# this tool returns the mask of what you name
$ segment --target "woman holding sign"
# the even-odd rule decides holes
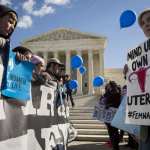
[[[106,91],[104,95],[105,99],[105,106],[107,110],[109,107],[118,108],[120,104],[121,100],[120,102],[121,96],[121,90],[119,86],[113,81],[110,81],[106,86]],[[119,144],[120,138],[118,128],[116,128],[110,125],[112,124],[108,123],[105,123],[107,127],[109,136],[110,138],[110,140],[112,144],[113,149],[115,150],[119,150]]]
[[[139,25],[147,38],[150,38],[150,9],[147,9],[142,12],[141,13],[138,18],[138,21]],[[139,150],[149,150],[150,146],[150,127],[148,126],[141,126],[140,131],[140,137],[139,146]],[[126,64],[124,67],[124,72],[125,78],[128,71],[128,67]]]

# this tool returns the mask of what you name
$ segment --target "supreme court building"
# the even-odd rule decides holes
[[[79,84],[79,86],[77,90],[77,95],[87,94],[91,95],[99,92],[99,89],[94,89],[93,85],[92,84],[93,78],[98,75],[104,75],[104,50],[106,46],[106,37],[98,36],[87,33],[80,32],[72,29],[64,28],[58,28],[60,29],[53,30],[35,37],[34,37],[23,42],[22,45],[29,48],[30,49],[36,54],[43,57],[46,61],[50,58],[55,57],[57,58],[66,65],[66,73],[71,75],[72,80],[73,79],[77,79]],[[71,57],[76,54],[80,55],[83,58],[84,64],[87,70],[85,74],[83,75],[80,74],[79,70],[73,70],[70,65]]]

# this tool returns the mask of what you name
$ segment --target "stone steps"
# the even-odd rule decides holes
[[[103,124],[74,124],[74,127],[77,129],[106,129],[106,126]]]
[[[92,114],[93,116],[94,107],[88,106],[88,105],[83,107],[82,105],[77,106],[79,107],[71,108],[70,110],[70,114],[69,118],[71,122],[77,131],[77,136],[75,140],[79,141],[83,141],[104,142],[108,140],[109,138],[106,126],[105,125],[105,124],[97,120],[93,119]],[[80,102],[81,104],[81,101]]]
[[[77,141],[81,141],[98,142],[105,142],[109,140],[108,132],[106,127],[105,124],[97,120],[96,120],[92,117],[93,115],[94,107],[97,100],[97,98],[95,97],[79,97],[75,99],[76,106],[74,108],[70,108],[70,115],[69,117],[70,121],[73,125],[77,131],[77,136],[75,140]],[[125,135],[124,137],[126,140],[127,136],[127,135]]]
[[[80,135],[107,135],[108,133],[107,129],[77,129],[77,133]]]
[[[97,120],[74,120],[76,119],[70,121],[74,124],[100,124],[101,122]]]
[[[76,139],[74,140],[81,141],[88,141],[99,142],[103,142],[108,141],[109,137],[108,135],[78,135]]]

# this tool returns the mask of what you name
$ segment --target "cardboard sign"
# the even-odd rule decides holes
[[[111,123],[111,125],[117,128],[127,132],[136,136],[137,137],[139,137],[140,128],[141,127],[137,125],[127,124],[126,125],[125,120],[126,104],[127,98],[125,95],[122,99],[122,101],[113,119]]]
[[[109,123],[111,122],[117,110],[117,108],[109,107],[111,108],[106,109],[104,104],[100,103],[97,103],[94,108],[94,110],[93,117],[100,121],[104,122]]]
[[[15,57],[15,53],[11,52],[11,55],[10,55],[8,64],[6,72],[4,75],[5,81],[3,82],[2,91],[1,91],[3,96],[4,95],[8,97],[14,98],[20,101],[26,101],[31,99],[30,95],[31,87],[32,71],[34,67],[35,66],[31,63],[26,61],[17,61]]]
[[[148,40],[138,46],[133,49],[130,49],[127,54],[127,61],[129,70],[127,76],[127,91],[126,116],[126,120],[125,118],[126,123],[140,125],[150,125],[150,110],[149,112],[150,104],[150,58],[150,39],[148,39]]]

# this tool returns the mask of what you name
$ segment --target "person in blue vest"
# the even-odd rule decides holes
[[[144,34],[147,38],[150,38],[150,8],[149,8],[147,9],[146,9],[139,14],[138,19],[138,23]],[[149,150],[150,148],[150,127],[148,126],[141,126],[140,131],[139,147],[139,150]],[[128,67],[126,64],[124,67],[124,76],[126,79],[126,75],[128,71]]]

